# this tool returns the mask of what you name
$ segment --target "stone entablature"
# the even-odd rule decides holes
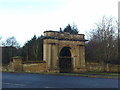
[[[77,41],[86,41],[84,37],[84,34],[70,34],[69,32],[65,32],[51,31],[45,31],[44,34],[44,38],[46,39],[50,39],[63,40]]]

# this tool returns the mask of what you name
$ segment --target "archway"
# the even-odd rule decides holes
[[[61,73],[66,72],[66,73],[71,72],[72,72],[72,60],[71,56],[70,47],[65,47],[63,48],[62,48],[59,54],[59,65],[60,71]]]
[[[86,71],[85,62],[85,41],[86,41],[84,37],[86,35],[82,34],[73,34],[66,32],[49,31],[45,31],[44,34],[43,49],[44,47],[44,58],[43,58],[46,63],[46,67],[48,72],[75,72]],[[64,52],[66,53],[63,53]]]

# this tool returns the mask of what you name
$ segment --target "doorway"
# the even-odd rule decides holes
[[[63,73],[67,73],[72,72],[72,60],[71,56],[70,47],[65,47],[61,49],[59,56],[59,64],[60,72]]]

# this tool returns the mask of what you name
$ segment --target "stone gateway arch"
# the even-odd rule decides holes
[[[86,41],[84,37],[84,34],[71,34],[68,32],[49,31],[45,31],[44,34],[44,41],[43,45],[44,49],[43,51],[44,53],[44,61],[46,61],[47,65],[47,70],[51,72],[79,72],[86,71],[85,62],[85,41]]]

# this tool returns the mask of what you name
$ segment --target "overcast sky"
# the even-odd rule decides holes
[[[40,36],[44,31],[49,30],[53,30],[58,31],[60,27],[61,27],[63,30],[66,25],[74,23],[78,26],[79,32],[84,34],[89,30],[94,27],[94,24],[100,20],[103,16],[112,17],[118,18],[118,1],[120,0],[0,0],[0,37],[1,35],[4,41],[7,37],[15,36],[18,42],[22,45],[28,40],[30,40],[35,34],[38,36]]]

